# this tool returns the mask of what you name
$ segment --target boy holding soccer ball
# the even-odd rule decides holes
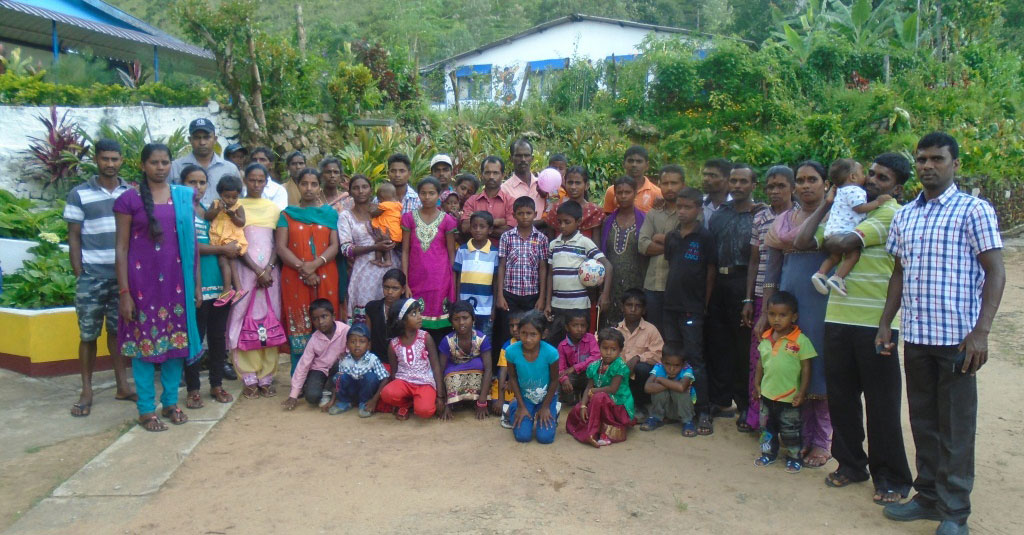
[[[611,296],[612,268],[610,263],[593,241],[579,232],[578,228],[583,215],[583,210],[579,203],[570,200],[564,202],[558,207],[556,215],[561,234],[549,243],[549,276],[546,314],[552,321],[549,331],[548,341],[556,345],[565,337],[565,327],[568,314],[573,310],[589,311],[591,304],[587,288],[580,280],[579,267],[590,259],[599,262],[605,267],[604,285],[599,298],[599,307],[606,307]]]

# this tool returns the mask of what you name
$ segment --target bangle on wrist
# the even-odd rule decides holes
[[[323,255],[320,255],[318,258],[323,261],[323,264],[321,265],[325,265],[328,263],[326,259]]]
[[[482,408],[488,407],[487,406],[487,401],[485,400],[477,400],[476,402],[476,406]]]
[[[119,295],[129,294],[130,293],[130,289],[126,288],[120,288],[118,294],[119,292]]]
[[[753,299],[747,298],[742,301],[743,304],[751,304],[753,303]]]

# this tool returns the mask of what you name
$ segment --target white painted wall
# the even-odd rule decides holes
[[[446,92],[446,106],[454,105],[454,92],[448,73],[461,66],[491,64],[494,83],[493,98],[497,101],[503,92],[503,85],[499,80],[507,67],[514,71],[514,79],[510,76],[517,98],[522,82],[522,78],[528,62],[561,58],[588,58],[594,61],[603,61],[612,54],[619,56],[637,54],[640,43],[650,34],[662,37],[686,38],[684,34],[652,31],[648,29],[590,20],[580,20],[565,23],[462,58],[444,65]],[[531,92],[528,83],[524,97]]]
[[[187,129],[189,122],[198,117],[207,117],[215,124],[221,147],[238,139],[240,124],[214,101],[207,106],[175,108],[139,106],[77,108],[57,107],[58,118],[70,109],[68,117],[91,135],[95,135],[103,123],[123,128],[144,126],[148,121],[150,133],[156,138],[166,138],[179,128]],[[0,188],[10,191],[21,197],[52,200],[55,193],[53,188],[42,189],[42,182],[28,178],[33,174],[29,167],[30,159],[25,153],[31,142],[31,137],[45,137],[46,131],[38,117],[49,117],[49,106],[0,106]]]

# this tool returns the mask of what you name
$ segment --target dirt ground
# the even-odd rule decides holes
[[[870,483],[835,490],[824,486],[823,479],[836,463],[788,476],[779,464],[763,469],[752,465],[758,451],[753,437],[737,433],[731,420],[718,419],[713,437],[681,438],[678,423],[648,434],[634,429],[626,442],[599,450],[578,443],[564,432],[564,413],[559,422],[560,430],[554,445],[517,444],[495,418],[477,422],[468,410],[457,414],[455,422],[419,421],[398,422],[388,414],[362,420],[354,412],[332,417],[304,406],[290,414],[280,409],[287,387],[277,399],[241,400],[194,451],[162,490],[125,526],[110,525],[112,533],[340,533],[363,532],[414,533],[622,532],[931,534],[935,522],[895,523],[883,519],[880,507],[872,503]],[[972,531],[983,534],[1024,534],[1022,424],[1024,420],[1024,346],[1020,319],[1024,313],[1024,269],[1024,255],[1017,253],[1007,257],[1009,281],[990,342],[993,358],[979,376],[980,401]],[[904,433],[911,460],[914,452],[904,401]],[[287,369],[278,375],[287,385]]]

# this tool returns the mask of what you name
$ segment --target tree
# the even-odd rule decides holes
[[[184,30],[191,37],[199,41],[214,54],[222,84],[227,89],[236,105],[242,127],[250,140],[262,143],[267,141],[267,123],[263,103],[263,83],[256,51],[256,39],[263,36],[257,22],[250,15],[258,11],[260,2],[253,0],[225,0],[214,10],[205,0],[182,0],[176,5]]]

